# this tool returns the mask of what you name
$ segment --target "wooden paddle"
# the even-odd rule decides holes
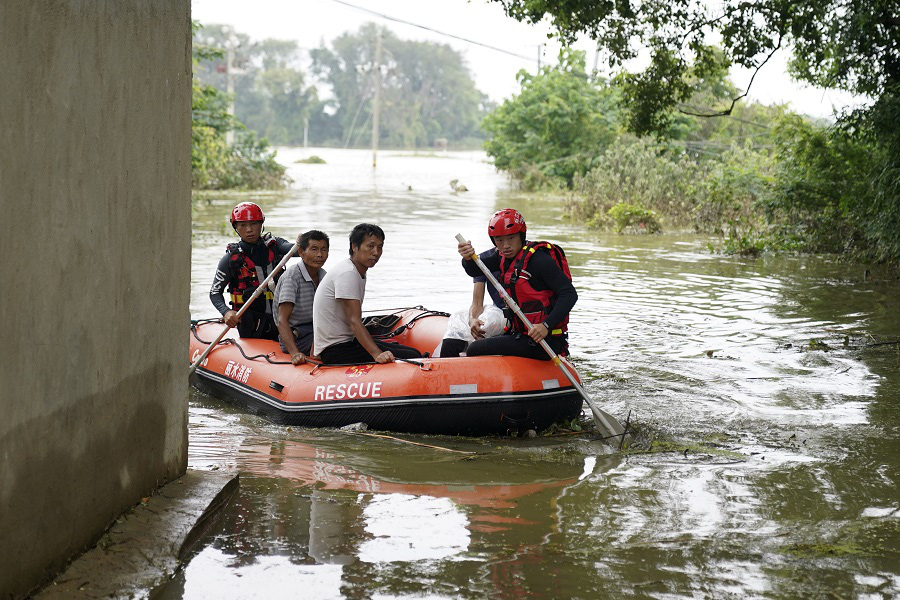
[[[284,268],[290,258],[296,254],[299,248],[299,244],[295,243],[290,250],[257,288],[251,296],[238,311],[236,315],[239,319],[242,315],[249,307],[264,291],[268,284],[279,271]],[[217,345],[231,327],[227,323],[225,328],[219,335],[196,360],[191,365],[189,371],[189,375],[194,373],[197,367]]]
[[[560,368],[571,383],[590,407],[595,425],[598,431],[604,439],[616,437],[625,437],[625,429],[615,418],[598,407],[596,403],[589,397],[584,389],[565,365],[563,365],[563,361],[553,350],[545,340],[541,340],[540,345],[551,358],[552,362]],[[481,270],[489,281],[496,289],[506,304],[525,325],[531,329],[532,325],[516,303],[484,264],[476,252],[471,258]],[[461,234],[457,234],[456,238],[461,245],[468,242]]]

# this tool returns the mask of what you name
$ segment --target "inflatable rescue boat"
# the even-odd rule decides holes
[[[232,329],[200,364],[190,379],[195,387],[283,425],[311,427],[339,427],[362,422],[372,429],[400,432],[473,435],[498,434],[545,428],[560,419],[572,419],[580,414],[583,399],[557,366],[550,362],[502,355],[452,358],[426,358],[383,364],[342,365],[292,364],[277,342],[257,339],[241,339]],[[448,315],[419,307],[365,318],[364,323],[375,338],[415,347],[422,353],[433,353],[446,330]],[[225,327],[218,321],[191,321],[190,359],[194,362]],[[563,365],[578,378],[573,367],[563,358]]]

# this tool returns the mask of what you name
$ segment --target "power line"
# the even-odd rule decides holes
[[[493,46],[452,34],[441,31],[422,25],[381,13],[362,7],[352,4],[343,0],[330,0],[333,2],[388,20],[408,25],[441,35],[452,38],[471,44],[483,47],[532,62],[535,61],[534,57],[530,57],[519,54],[497,47]]]

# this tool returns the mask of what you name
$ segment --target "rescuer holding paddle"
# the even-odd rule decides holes
[[[504,209],[494,214],[489,222],[488,233],[497,250],[495,255],[481,259],[489,271],[499,271],[499,281],[533,325],[529,328],[512,314],[508,329],[505,334],[476,340],[469,345],[466,352],[468,356],[487,355],[507,355],[544,360],[552,358],[538,345],[544,339],[557,354],[567,354],[567,332],[568,316],[577,301],[577,293],[572,283],[567,261],[561,248],[548,242],[526,242],[526,222],[518,210]],[[480,275],[480,268],[471,260],[475,252],[469,241],[458,245],[458,250],[463,259],[462,263],[466,273],[473,277]]]
[[[230,327],[236,327],[241,338],[260,338],[278,340],[278,332],[273,316],[273,300],[276,275],[270,289],[261,294],[238,320],[237,313],[265,278],[293,247],[292,243],[280,237],[274,237],[269,233],[261,233],[265,218],[260,206],[251,202],[242,202],[235,206],[230,217],[231,224],[240,237],[240,241],[229,244],[223,257],[219,261],[209,296],[212,303],[222,316],[222,320]],[[223,293],[226,286],[231,297],[231,308],[226,304]]]

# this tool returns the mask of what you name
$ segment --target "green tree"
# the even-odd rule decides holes
[[[192,188],[197,189],[270,189],[284,187],[288,182],[284,167],[277,163],[265,140],[261,140],[252,132],[248,132],[240,122],[228,113],[228,97],[212,85],[203,83],[195,77],[192,84]],[[204,61],[215,60],[221,56],[220,49],[195,42],[193,52],[193,63],[196,70]],[[235,142],[230,145],[225,142],[227,131],[235,131]],[[201,27],[195,22],[193,26],[195,34]]]
[[[210,25],[195,33],[194,41],[220,50],[212,59],[199,65],[197,76],[205,83],[226,91],[226,44],[232,47],[232,64],[234,68],[235,114],[247,127],[276,144],[298,144],[303,142],[305,128],[314,111],[322,109],[315,87],[308,84],[306,75],[299,67],[299,50],[295,41],[270,39],[252,42],[248,36],[221,25]]]
[[[678,106],[684,112],[673,112],[670,116],[667,129],[655,133],[657,137],[683,143],[686,149],[699,157],[717,155],[729,150],[735,143],[743,146],[748,142],[757,146],[767,146],[774,143],[773,131],[776,121],[788,111],[784,106],[769,107],[753,102],[736,103],[727,118],[710,118],[703,116],[709,113],[708,107],[729,103],[740,93],[730,78],[726,62],[720,59],[717,68],[709,70],[700,76],[693,70],[688,71],[688,82],[693,91],[689,99]]]
[[[549,16],[564,41],[586,33],[604,50],[610,67],[620,72],[619,80],[626,103],[628,128],[640,134],[664,132],[672,127],[674,111],[707,115],[730,115],[748,89],[704,110],[691,110],[687,105],[697,89],[695,78],[703,78],[734,64],[758,71],[782,47],[791,53],[790,70],[795,79],[815,85],[844,90],[870,98],[867,106],[843,112],[836,127],[818,128],[789,118],[776,134],[778,171],[763,204],[776,243],[823,251],[838,251],[876,260],[900,262],[900,129],[896,125],[900,110],[900,21],[897,0],[760,0],[714,3],[703,0],[646,0],[640,3],[584,0],[492,0],[501,3],[512,18],[535,23]],[[650,51],[649,67],[638,73],[625,73],[622,66],[644,48]],[[712,37],[720,39],[721,52],[712,48],[705,42]]]
[[[484,120],[483,127],[491,136],[484,147],[498,169],[507,171],[530,186],[541,183],[542,179],[557,179],[570,187],[576,174],[583,174],[591,167],[595,159],[618,135],[617,94],[605,82],[593,81],[585,75],[585,53],[564,48],[561,52],[557,66],[544,67],[536,76],[520,70],[518,77],[522,92],[506,101]]]
[[[764,0],[712,3],[702,0],[646,0],[642,2],[596,2],[592,0],[492,0],[500,3],[511,17],[534,24],[548,17],[566,42],[584,33],[599,43],[611,68],[618,69],[645,47],[650,53],[650,63],[643,72],[622,75],[624,92],[628,100],[629,126],[638,133],[663,130],[668,125],[672,109],[689,100],[694,90],[690,77],[735,64],[759,70],[778,48],[791,48],[793,74],[802,81],[877,98],[886,93],[895,93],[900,79],[900,25],[896,0]],[[711,35],[720,38],[721,52],[710,47],[706,41]],[[734,104],[730,101],[715,112],[729,114]]]
[[[382,34],[382,80],[379,144],[391,147],[419,147],[432,145],[437,138],[445,138],[452,142],[481,137],[479,121],[487,104],[487,98],[476,89],[471,75],[460,54],[447,45],[402,40],[387,30],[370,23],[361,27],[358,32],[343,34],[333,41],[330,48],[324,46],[311,51],[314,73],[328,84],[334,99],[328,108],[330,120],[340,132],[342,145],[355,145],[367,137],[372,116],[372,100],[374,93],[372,69],[377,35]]]
[[[284,67],[274,67],[263,71],[257,76],[255,88],[261,101],[261,107],[258,113],[252,117],[248,117],[247,126],[259,132],[277,144],[298,144],[302,142],[305,130],[312,108],[318,105],[315,88],[306,86],[304,75],[299,71]]]

